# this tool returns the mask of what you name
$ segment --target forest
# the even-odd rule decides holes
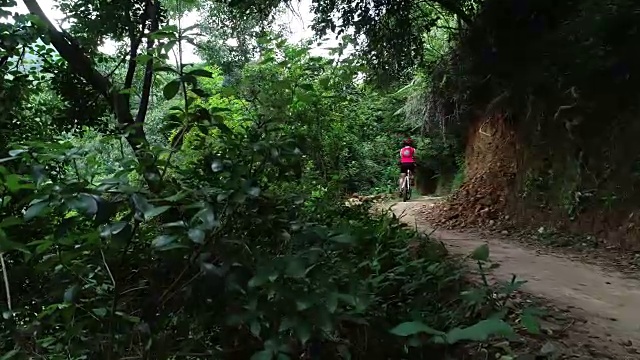
[[[633,50],[639,38],[640,6],[631,0],[408,0],[355,2],[343,0],[282,1],[278,0],[0,0],[0,287],[0,360],[57,359],[560,359],[545,343],[550,334],[541,324],[542,311],[535,301],[520,301],[523,279],[496,280],[488,274],[498,268],[486,243],[457,255],[442,241],[382,207],[398,201],[398,150],[406,137],[414,138],[418,152],[415,195],[445,196],[446,201],[419,215],[444,228],[481,227],[507,233],[517,229],[544,229],[545,240],[556,234],[593,237],[598,244],[628,252],[637,249],[637,169],[640,148],[635,141],[640,53]],[[281,18],[303,8],[312,15],[313,37],[296,42]]]

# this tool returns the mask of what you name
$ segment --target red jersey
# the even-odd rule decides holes
[[[415,149],[410,146],[406,146],[401,149],[400,150],[401,163],[415,163],[414,159]]]

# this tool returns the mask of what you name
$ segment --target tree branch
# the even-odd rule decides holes
[[[91,60],[77,48],[68,42],[62,33],[55,28],[53,24],[48,18],[35,0],[22,0],[31,14],[35,15],[43,21],[52,44],[60,54],[62,58],[67,61],[74,71],[105,97],[109,97],[111,85],[109,81],[93,68]]]
[[[148,17],[148,12],[149,0],[145,4],[145,9],[141,17],[141,25],[140,34],[136,36],[132,26],[129,30],[129,38],[131,43],[130,50],[128,66],[127,72],[125,77],[124,88],[126,89],[131,88],[133,81],[137,64],[136,59],[138,50],[144,36],[144,33],[147,25]]]
[[[153,76],[153,59],[149,59],[146,63],[141,98],[138,111],[135,120],[137,122],[143,122],[147,113],[151,91]],[[157,31],[159,27],[158,16],[158,0],[147,0],[147,14],[151,21],[150,34],[152,34]],[[153,38],[150,35],[147,39],[147,53],[151,52],[155,43]]]

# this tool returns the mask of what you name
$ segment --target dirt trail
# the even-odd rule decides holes
[[[640,282],[594,265],[585,264],[562,256],[542,254],[504,239],[489,238],[470,231],[435,230],[432,235],[446,244],[447,248],[453,253],[468,254],[477,247],[485,243],[489,244],[491,261],[500,263],[500,267],[493,270],[492,277],[501,280],[509,281],[513,273],[523,280],[529,281],[522,287],[525,292],[548,301],[555,305],[569,310],[571,316],[586,321],[583,325],[573,326],[574,344],[597,347],[599,355],[607,354],[610,359],[640,359],[640,351],[636,350],[640,342]],[[416,216],[416,210],[435,202],[434,198],[423,197],[406,203],[397,203],[390,209],[405,222],[425,232],[433,231],[428,224]]]

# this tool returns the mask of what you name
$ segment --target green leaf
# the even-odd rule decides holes
[[[52,241],[44,241],[44,242],[38,245],[35,250],[35,254],[37,255],[41,254],[50,248],[54,245],[54,242]]]
[[[152,247],[157,248],[162,248],[166,247],[171,244],[175,241],[177,240],[177,236],[173,235],[161,235],[157,237],[152,241]]]
[[[482,244],[473,251],[471,255],[471,258],[478,261],[487,261],[489,257],[489,249],[488,244]]]
[[[248,194],[253,197],[257,197],[259,196],[261,191],[259,187],[252,187],[247,190],[247,194]]]
[[[36,217],[40,216],[40,215],[44,214],[50,202],[46,201],[41,201],[31,205],[26,211],[24,215],[24,217],[25,221],[29,221]]]
[[[170,100],[174,98],[177,94],[179,92],[180,86],[181,84],[179,80],[175,79],[165,85],[163,89],[163,96],[164,96],[166,100]]]
[[[410,322],[405,322],[398,325],[389,331],[396,336],[403,336],[403,337],[415,335],[421,333],[425,333],[431,335],[444,335],[444,333],[440,331],[433,329],[426,325],[421,322],[415,321]]]
[[[190,192],[185,191],[181,191],[164,199],[167,201],[172,202],[176,202],[185,198],[189,193]]]
[[[295,278],[301,278],[305,276],[305,270],[306,270],[304,262],[301,259],[297,258],[293,258],[288,262],[286,270],[286,275]]]
[[[324,88],[327,88],[329,84],[331,79],[327,75],[327,77],[320,78],[318,81],[319,85]]]
[[[263,350],[253,354],[250,359],[251,360],[272,360],[273,358],[273,351],[269,350]]]
[[[339,234],[335,236],[330,237],[330,241],[331,240],[338,243],[347,244],[351,244],[355,243],[355,238],[349,234],[345,233],[341,234]]]
[[[231,109],[227,107],[214,106],[207,109],[212,114],[224,112],[228,112],[232,111]]]
[[[116,222],[112,224],[107,224],[102,227],[100,232],[100,236],[104,238],[117,234],[125,228],[128,224],[127,222],[121,221],[120,222]]]
[[[211,230],[219,225],[219,223],[216,219],[212,207],[207,205],[195,215],[194,218],[198,218],[202,222],[202,226],[207,230]]]
[[[260,323],[256,320],[255,320],[251,322],[250,326],[250,330],[253,335],[257,337],[261,336],[260,335],[261,327]]]
[[[12,157],[16,157],[21,154],[27,152],[27,150],[21,149],[14,149],[16,150],[11,150],[7,153]]]
[[[497,335],[506,336],[510,336],[514,334],[513,329],[507,323],[502,320],[494,318],[495,319],[489,319],[483,320],[472,326],[464,328],[455,328],[446,334],[446,342],[449,344],[454,344],[460,341],[475,341],[479,342],[486,341],[491,336]]]
[[[171,208],[170,206],[160,206],[156,207],[152,207],[148,209],[143,213],[146,220],[148,220],[152,218],[165,212]]]
[[[72,198],[67,201],[68,206],[79,213],[87,215],[87,216],[91,216],[96,214],[98,210],[98,203],[96,199],[92,196],[88,194],[80,194],[73,198]]]
[[[189,229],[188,233],[188,237],[195,243],[200,244],[204,244],[205,234],[203,230],[195,228],[191,229]]]
[[[132,323],[138,323],[142,320],[138,317],[129,315],[125,313],[121,312],[116,312],[116,314],[120,316],[124,319]]]
[[[19,350],[15,350],[15,349],[6,353],[0,357],[0,360],[8,360],[13,358],[17,355],[19,354]]]
[[[539,322],[535,314],[531,309],[528,308],[523,310],[523,312],[520,318],[521,323],[526,330],[530,333],[535,334],[541,334],[540,329]]]
[[[8,217],[0,221],[0,228],[6,228],[18,225],[24,224],[24,220],[20,218],[16,217]]]
[[[189,71],[187,74],[191,75],[196,76],[211,78],[213,77],[213,73],[207,70],[203,69],[196,69]]]
[[[65,291],[63,299],[65,303],[73,303],[80,289],[80,285],[74,284]]]
[[[327,309],[328,309],[330,313],[334,313],[336,311],[338,304],[338,294],[336,293],[330,293],[328,296],[326,306],[327,304]]]
[[[254,287],[258,287],[268,282],[269,278],[270,277],[266,274],[258,274],[249,280],[248,285],[248,286],[252,288]]]
[[[5,177],[5,183],[4,183],[8,190],[13,193],[23,188],[34,187],[30,184],[24,184],[20,181],[22,180],[20,176],[16,174],[10,174]]]
[[[310,339],[311,335],[311,327],[308,323],[304,322],[299,322],[295,329],[295,331],[297,336],[300,340],[302,344],[304,344]]]
[[[167,66],[156,64],[154,67],[154,72],[158,73],[163,72],[173,73],[178,74],[178,71],[175,69],[169,66]]]
[[[298,85],[300,88],[306,91],[314,91],[314,88],[312,84],[308,83],[303,83]]]
[[[148,61],[153,59],[153,56],[149,54],[141,54],[136,57],[136,61],[140,63],[145,63]]]
[[[140,194],[136,193],[132,195],[132,200],[134,204],[134,207],[139,211],[144,214],[152,208],[152,206],[145,197]]]
[[[313,301],[310,299],[300,298],[296,300],[296,307],[298,311],[303,311],[310,308],[312,305],[313,307]]]
[[[187,226],[187,225],[184,221],[180,220],[178,221],[172,222],[163,224],[162,226],[166,228],[173,227],[179,227],[186,228]]]
[[[92,310],[94,314],[100,317],[105,317],[108,312],[109,311],[105,308],[97,308]]]
[[[8,238],[4,230],[0,229],[0,252],[4,253],[5,252],[9,252],[14,250],[18,250],[30,255],[30,252],[24,244],[10,240]]]

